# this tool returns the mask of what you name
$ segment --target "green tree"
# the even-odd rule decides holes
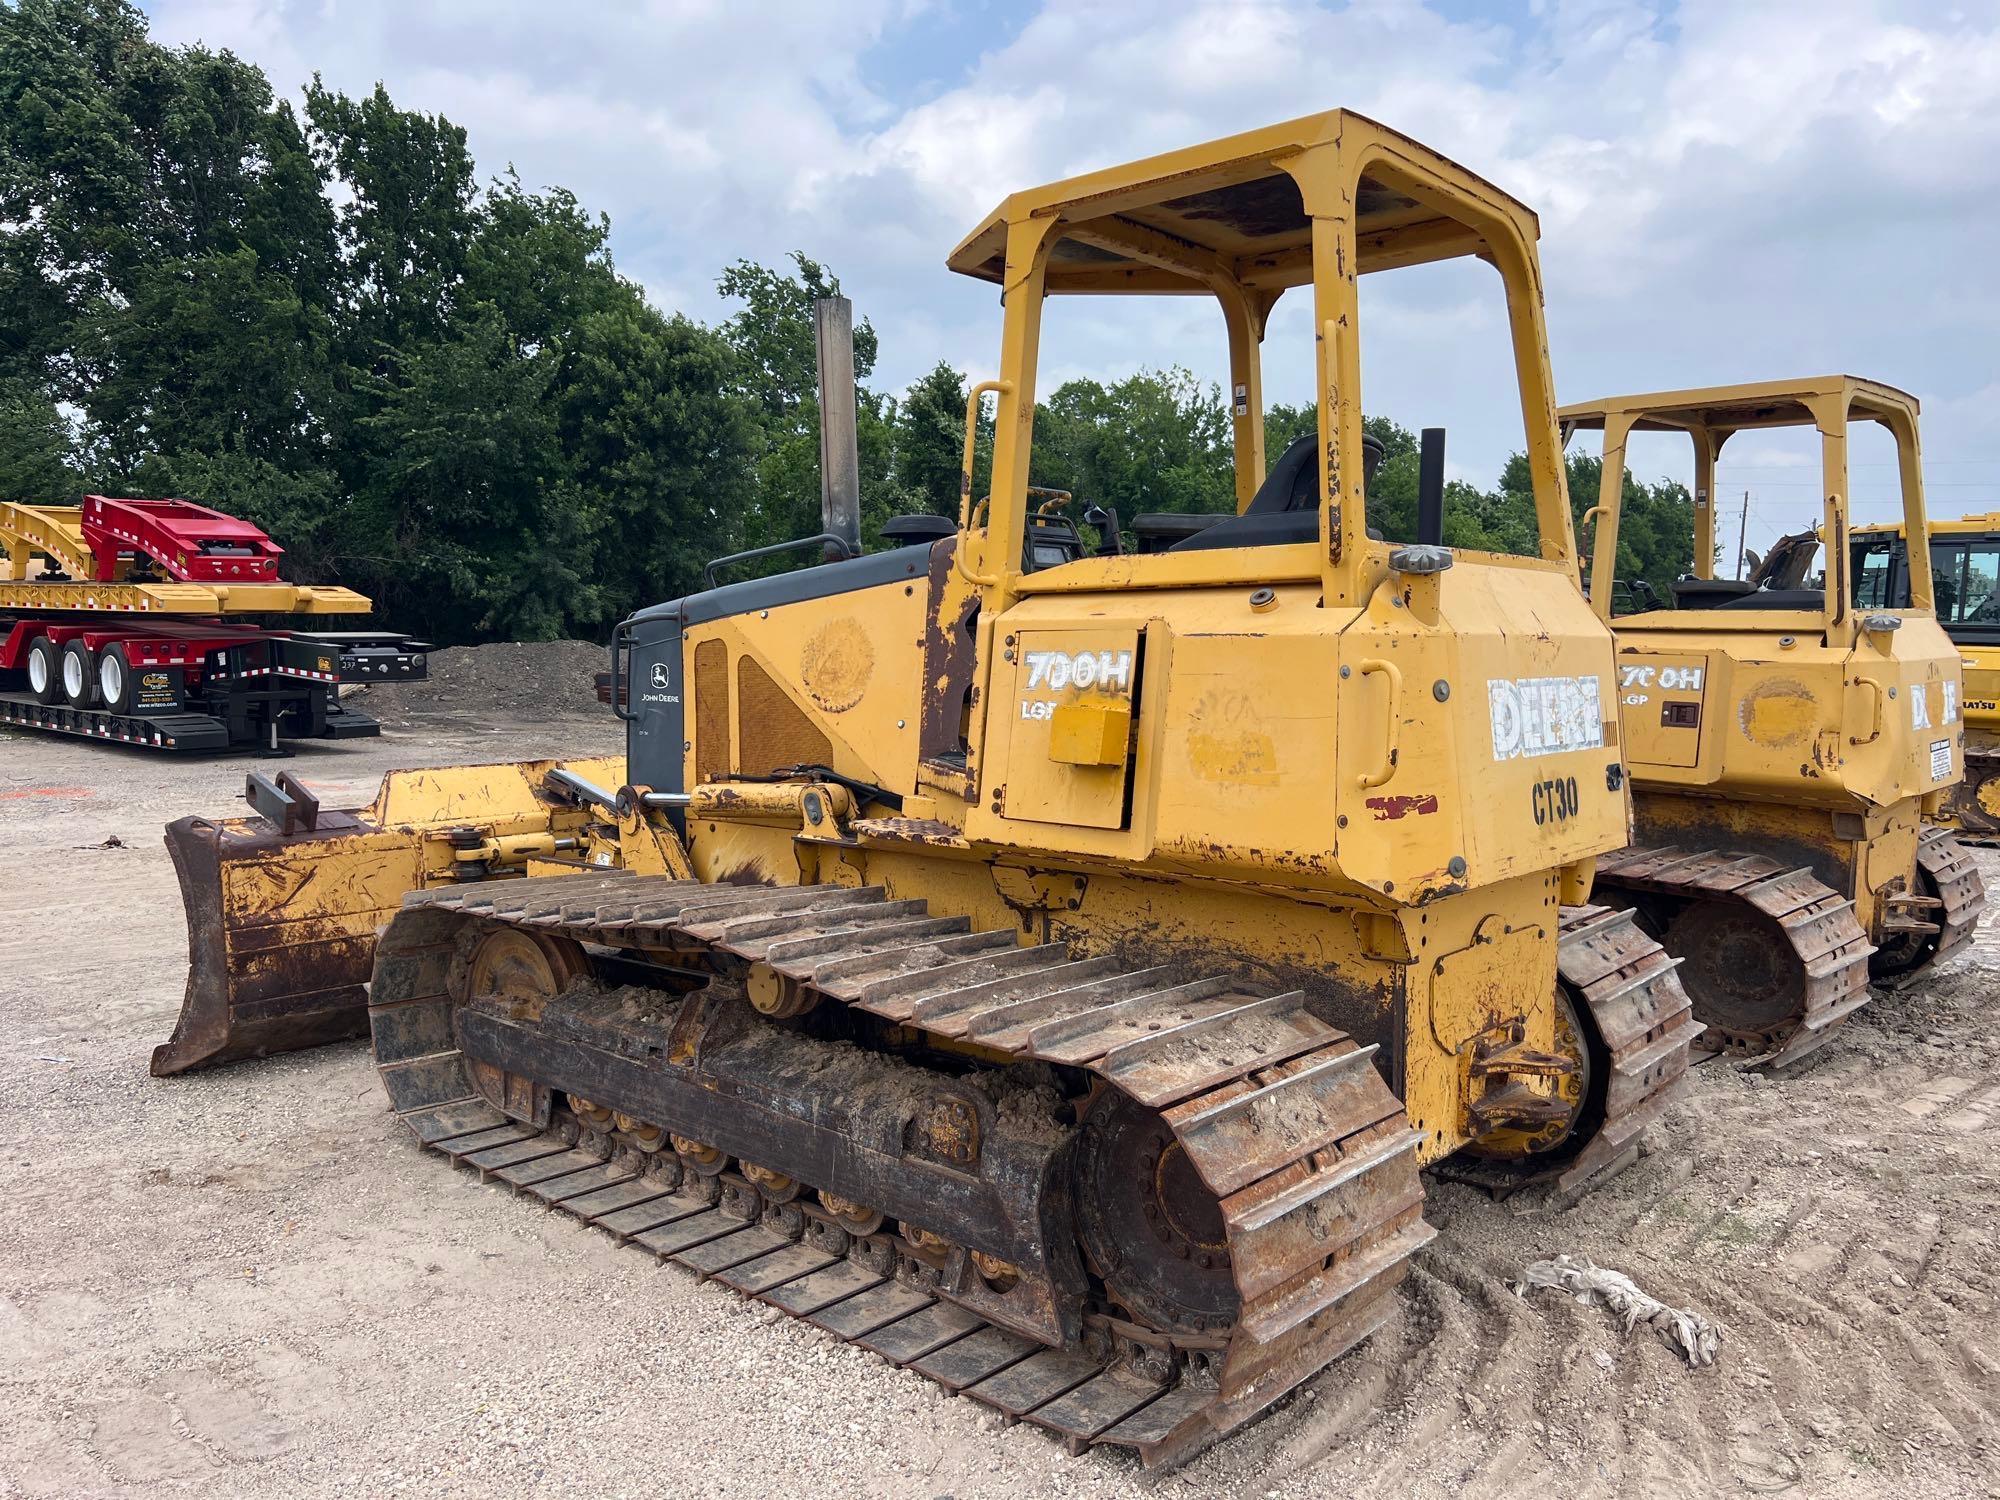
[[[968,392],[965,377],[942,361],[910,387],[897,407],[894,435],[894,472],[897,488],[910,511],[957,518],[961,495],[965,415]],[[982,495],[990,481],[992,426],[990,402],[983,401],[975,442],[975,492]]]
[[[0,374],[35,380],[60,399],[77,400],[88,388],[88,375],[79,367],[78,322],[129,281],[133,265],[144,260],[153,210],[144,153],[128,110],[130,59],[147,48],[144,16],[121,0],[24,0],[0,7],[0,305],[7,310],[0,334]]]
[[[1164,371],[1142,371],[1110,386],[1086,379],[1066,382],[1037,407],[1030,482],[1073,492],[1078,510],[1091,503],[1115,506],[1124,522],[1143,512],[1202,513],[1234,510],[1233,434],[1218,385],[1201,383],[1184,368]]]
[[[67,500],[86,486],[139,495],[179,493],[260,522],[288,549],[287,572],[306,581],[336,576],[374,595],[385,620],[448,640],[601,631],[625,611],[695,584],[702,559],[737,542],[758,499],[753,466],[766,444],[729,342],[684,320],[661,317],[610,263],[607,223],[561,187],[529,191],[512,172],[479,188],[465,132],[443,116],[399,107],[381,87],[354,99],[312,81],[302,122],[257,69],[226,53],[154,45],[141,12],[120,0],[0,0],[0,406],[0,481],[10,493]],[[810,367],[810,319],[776,317],[770,370]],[[761,300],[807,305],[823,274],[801,261],[801,278],[744,279]],[[864,453],[879,474],[893,462],[886,404],[870,396]],[[873,331],[863,328],[863,371],[873,366]]]
[[[1663,602],[1671,599],[1670,583],[1691,571],[1693,546],[1693,504],[1687,488],[1668,478],[1649,484],[1641,482],[1628,469],[1623,473],[1615,580],[1624,584],[1640,578],[1651,584]],[[1565,456],[1568,489],[1575,531],[1587,563],[1594,540],[1593,525],[1584,524],[1585,513],[1598,503],[1603,469],[1601,456],[1572,451]],[[1500,489],[1517,508],[1525,508],[1532,525],[1532,499],[1526,454],[1512,455],[1502,472]]]
[[[744,518],[755,491],[753,459],[759,429],[748,406],[728,394],[736,380],[733,351],[722,337],[682,317],[666,318],[631,292],[585,318],[567,345],[557,385],[558,430],[588,504],[600,521],[593,574],[608,608],[600,622],[607,625],[633,609],[700,588],[703,563],[742,545]]]
[[[83,490],[72,459],[72,438],[57,408],[38,383],[18,378],[0,378],[0,497],[32,497],[55,503],[74,503]]]
[[[32,408],[60,402],[76,412],[65,468],[102,486],[148,493],[178,486],[177,468],[259,477],[231,487],[249,519],[294,530],[294,563],[311,567],[313,526],[324,502],[325,449],[315,416],[325,384],[333,218],[298,122],[258,70],[226,53],[153,46],[138,11],[110,0],[27,0],[0,10],[0,292],[10,312],[0,344],[0,373]]]
[[[595,528],[561,448],[552,394],[553,362],[520,358],[501,314],[486,306],[460,320],[451,337],[407,353],[396,378],[375,377],[375,409],[357,425],[368,452],[368,488],[356,497],[357,531],[378,549],[364,561],[400,624],[451,641],[489,636],[533,640],[562,635],[572,617],[594,618],[600,609],[596,581],[587,576]]]
[[[305,94],[313,153],[325,177],[339,182],[347,199],[338,216],[342,259],[341,296],[348,356],[361,366],[379,368],[398,351],[420,340],[442,338],[451,324],[477,225],[477,199],[473,163],[464,130],[442,117],[397,108],[381,84],[360,101],[327,90],[317,74]]]

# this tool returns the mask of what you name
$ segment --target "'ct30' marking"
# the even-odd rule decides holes
[[[1539,825],[1571,819],[1580,809],[1578,783],[1575,777],[1544,780],[1535,784],[1532,794],[1534,820]]]

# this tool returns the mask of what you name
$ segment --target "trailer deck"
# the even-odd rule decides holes
[[[0,502],[0,724],[183,753],[249,748],[275,754],[285,739],[358,737],[380,733],[375,720],[338,704],[341,682],[416,679],[426,675],[425,645],[392,631],[299,631],[263,623],[268,617],[364,614],[369,599],[345,587],[295,584],[279,577],[280,547],[254,525],[184,500],[132,500],[87,495],[77,507]]]

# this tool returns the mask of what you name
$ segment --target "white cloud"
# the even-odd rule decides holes
[[[1447,17],[1410,0],[1212,0],[1174,5],[1123,0],[1047,0],[1024,22],[955,0],[737,6],[718,0],[556,7],[517,1],[154,0],[156,34],[235,48],[290,91],[315,68],[352,93],[383,79],[403,106],[442,110],[467,127],[484,171],[513,162],[529,184],[563,183],[612,216],[618,262],[663,299],[713,318],[715,271],[739,255],[774,262],[796,247],[830,263],[882,335],[881,379],[900,385],[942,358],[985,374],[997,355],[996,297],[943,271],[944,254],[1000,198],[1017,187],[1333,105],[1355,107],[1432,144],[1538,208],[1558,391],[1565,398],[1851,368],[1913,389],[1927,401],[1926,457],[1955,465],[1946,510],[2000,475],[1991,390],[2000,298],[1990,274],[2000,182],[2000,27],[1991,11],[1881,0],[1659,0],[1553,0],[1493,6],[1493,19]],[[1455,471],[1491,474],[1519,439],[1519,421],[1484,282],[1439,280],[1437,305],[1421,310],[1386,277],[1367,314],[1368,405],[1413,425],[1449,420]],[[1177,360],[1212,378],[1224,374],[1220,330],[1195,303],[1064,310],[1043,375],[1106,374]],[[1273,395],[1302,396],[1308,362],[1273,346]],[[1271,338],[1303,337],[1282,302]],[[919,37],[957,54],[916,54]]]

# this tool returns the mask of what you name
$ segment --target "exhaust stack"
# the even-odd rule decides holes
[[[843,538],[852,557],[861,554],[858,442],[851,300],[833,296],[813,303],[819,400],[823,532]]]

